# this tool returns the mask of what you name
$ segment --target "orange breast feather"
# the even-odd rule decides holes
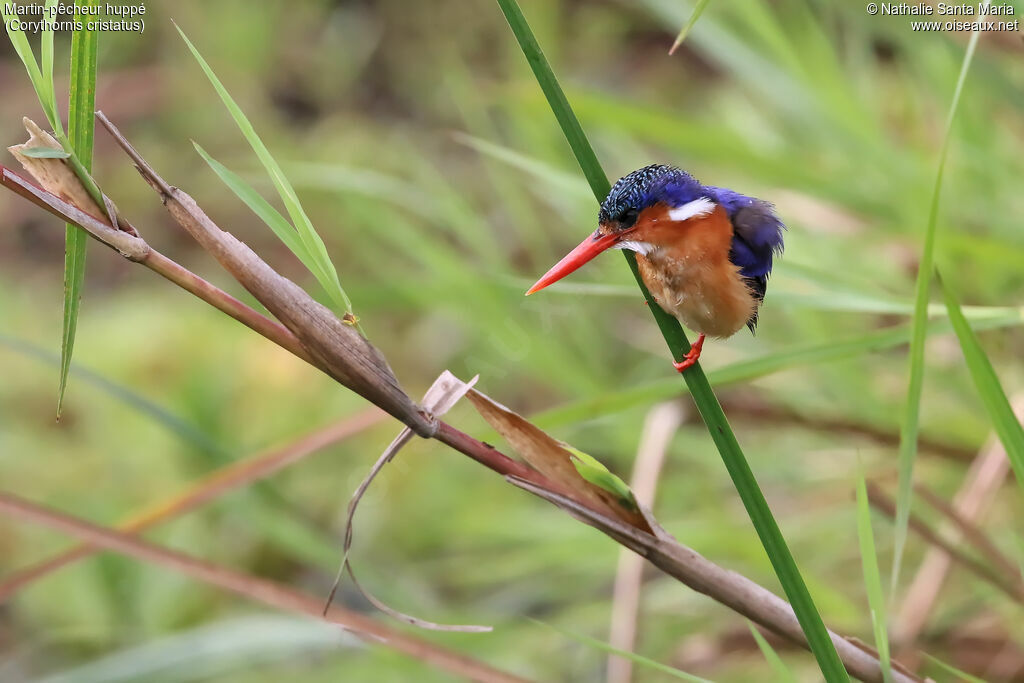
[[[638,253],[637,258],[641,276],[654,298],[663,309],[676,317],[691,330],[714,337],[729,337],[743,327],[755,311],[758,302],[729,258],[733,229],[725,210],[717,205],[710,214],[681,221],[670,220],[667,206],[659,205],[643,211],[638,220],[636,236],[653,247],[645,253]]]

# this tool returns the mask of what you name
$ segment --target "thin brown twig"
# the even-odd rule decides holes
[[[945,517],[962,535],[965,541],[971,545],[985,557],[1011,580],[1019,580],[1021,570],[1019,566],[999,549],[982,529],[958,512],[953,505],[923,484],[917,484],[914,491],[934,509]]]
[[[31,502],[9,493],[0,492],[0,509],[12,517],[44,526],[76,537],[85,543],[119,553],[173,571],[274,608],[322,619],[320,600],[272,581],[246,574],[115,531],[88,522]],[[496,669],[467,656],[392,629],[365,615],[339,607],[332,607],[327,616],[327,620],[348,629],[372,643],[380,641],[399,651],[457,676],[490,683],[523,683],[526,679]]]
[[[911,511],[908,524],[910,528],[927,541],[940,549],[950,557],[981,578],[987,581],[1017,602],[1024,604],[1024,586],[1019,582],[1010,582],[1005,577],[953,545],[934,530],[916,514]],[[895,517],[895,502],[873,483],[868,482],[868,494],[870,503],[891,518]]]
[[[122,533],[138,533],[196,509],[232,490],[264,479],[281,470],[330,445],[350,437],[382,421],[386,414],[375,408],[370,408],[305,436],[289,444],[260,453],[218,469],[189,486],[185,491],[147,507],[128,518],[117,527]],[[9,574],[0,585],[0,604],[28,585],[59,569],[99,552],[97,547],[86,544],[81,544]]]
[[[784,406],[774,405],[755,395],[746,394],[746,386],[742,396],[735,392],[723,398],[723,407],[729,415],[774,427],[780,424],[802,427],[832,435],[848,435],[862,437],[884,446],[899,446],[899,430],[890,430],[870,424],[839,417],[820,415],[808,415]],[[921,435],[918,439],[918,447],[922,452],[961,462],[972,460],[975,454],[974,449],[949,443],[948,440]]]

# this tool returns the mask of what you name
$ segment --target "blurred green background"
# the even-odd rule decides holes
[[[446,367],[525,415],[547,414],[543,426],[628,477],[648,411],[679,390],[660,336],[620,259],[607,256],[552,290],[525,300],[523,289],[595,226],[596,206],[526,64],[494,2],[149,1],[144,34],[102,34],[97,102],[168,181],[190,192],[213,218],[322,300],[314,279],[222,184],[192,148],[191,139],[273,196],[258,164],[170,22],[182,26],[242,106],[295,185],[333,258],[365,330],[415,397]],[[774,201],[788,227],[786,255],[777,263],[757,334],[707,345],[702,362],[713,369],[775,355],[787,361],[759,379],[721,385],[719,394],[827,624],[870,643],[872,637],[857,545],[853,490],[858,465],[893,490],[897,431],[907,382],[905,345],[867,352],[862,342],[840,359],[817,363],[817,353],[906,322],[945,117],[966,45],[966,34],[911,31],[909,17],[869,17],[861,4],[802,0],[713,1],[676,57],[665,52],[693,6],[681,0],[524,0],[523,7],[610,175],[616,177],[651,162],[677,163],[704,181]],[[232,461],[365,410],[365,402],[233,321],[93,242],[72,375],[61,423],[54,418],[61,323],[63,228],[49,215],[5,192],[0,195],[0,476],[2,488],[107,525]],[[415,441],[381,475],[359,509],[354,560],[367,587],[390,604],[436,621],[495,624],[489,635],[418,634],[503,668],[538,680],[599,680],[607,656],[528,620],[528,616],[606,641],[618,547],[591,529],[439,445]],[[425,664],[121,557],[103,554],[35,582],[0,607],[0,680],[69,680],[366,681],[449,680]],[[1024,192],[1024,50],[1019,32],[983,35],[956,121],[940,216],[937,263],[974,316],[1002,322],[980,336],[1009,395],[1024,390]],[[156,542],[325,596],[340,556],[340,531],[348,496],[398,428],[387,420],[269,479],[150,532]],[[778,591],[777,581],[705,430],[691,415],[671,443],[654,510],[671,533],[712,560]],[[645,576],[637,652],[717,681],[769,680],[772,675],[740,617],[654,571]],[[1020,608],[973,575],[956,570],[916,645],[988,680],[1024,680]],[[990,429],[953,335],[930,336],[917,479],[951,498]],[[97,132],[95,177],[152,245],[240,297],[245,294],[181,232],[105,133]],[[5,146],[23,141],[21,115],[44,120],[23,69],[6,40],[0,42],[0,138]],[[68,538],[10,519],[0,519],[0,572],[7,573],[68,546]],[[1004,552],[1021,559],[1019,493],[1006,488],[984,525]],[[779,645],[782,657],[803,680],[816,680],[811,656]],[[453,424],[493,441],[482,421],[464,404],[450,414]],[[882,572],[891,565],[891,524],[875,515]],[[66,92],[69,36],[57,35],[58,92]],[[912,535],[901,583],[908,584],[927,545]],[[355,609],[370,609],[346,584],[339,599]],[[662,680],[664,675],[640,667],[635,680]]]

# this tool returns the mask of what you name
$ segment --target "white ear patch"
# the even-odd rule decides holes
[[[671,220],[679,222],[709,214],[713,211],[716,205],[710,198],[702,197],[675,208],[669,210],[668,215]]]
[[[634,240],[624,240],[615,244],[613,248],[623,250],[629,250],[642,255],[647,255],[656,248],[656,245],[646,242]]]

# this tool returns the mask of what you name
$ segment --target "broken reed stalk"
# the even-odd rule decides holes
[[[324,616],[320,600],[272,581],[249,575],[103,527],[67,515],[20,498],[12,494],[0,492],[0,510],[12,517],[28,521],[74,536],[84,543],[111,551],[173,571],[274,608],[329,621],[349,630],[369,643],[381,642],[398,651],[462,678],[493,683],[525,683],[526,679],[496,669],[459,653],[392,629],[369,616],[334,605]]]
[[[133,161],[144,178],[158,194],[170,214],[284,325],[274,322],[153,250],[142,238],[110,227],[99,219],[0,166],[1,184],[67,221],[81,225],[90,235],[180,286],[303,359],[392,415],[420,436],[435,439],[507,478],[518,486],[550,501],[645,557],[665,573],[806,649],[809,644],[790,604],[754,582],[714,564],[664,534],[659,538],[610,517],[576,492],[424,411],[402,390],[382,355],[362,336],[259,258],[250,248],[214,224],[189,195],[165,182],[100,111],[96,116]],[[867,682],[883,681],[877,657],[834,634],[830,635],[848,672]],[[909,683],[918,680],[902,671],[893,671],[898,683]]]

